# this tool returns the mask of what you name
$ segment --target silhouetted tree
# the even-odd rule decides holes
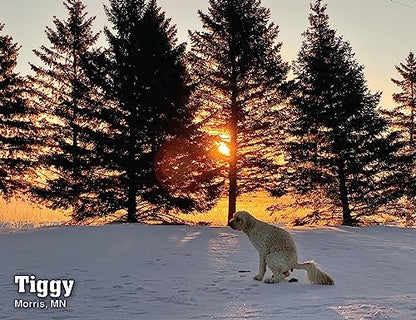
[[[275,112],[281,97],[279,91],[289,68],[282,61],[280,53],[281,44],[276,42],[279,27],[269,22],[271,12],[262,6],[259,0],[209,0],[210,7],[208,13],[198,12],[203,25],[203,32],[190,32],[192,46],[189,59],[191,66],[192,78],[197,88],[191,103],[200,108],[199,117],[209,132],[220,135],[229,132],[229,167],[228,171],[229,189],[228,193],[229,199],[228,220],[236,210],[236,202],[238,194],[261,189],[266,189],[273,174],[273,170],[276,165],[276,152],[271,134],[273,126],[276,122]]]
[[[380,94],[370,94],[364,78],[363,67],[356,62],[349,43],[337,36],[335,30],[330,28],[326,11],[327,6],[316,0],[311,6],[312,12],[309,17],[310,27],[303,34],[304,39],[298,58],[294,64],[295,88],[292,93],[291,104],[286,110],[293,118],[288,128],[290,135],[286,143],[288,154],[283,175],[287,183],[286,187],[295,194],[308,195],[320,209],[336,213],[341,209],[344,225],[353,223],[352,212],[357,215],[374,213],[380,205],[387,203],[394,196],[389,192],[387,183],[395,174],[390,168],[395,161],[390,155],[396,151],[398,147],[395,143],[395,135],[387,133],[387,123],[381,116],[377,107]]]
[[[398,104],[389,114],[392,118],[393,122],[392,125],[401,132],[404,137],[409,148],[415,150],[415,136],[416,126],[415,122],[416,112],[416,60],[414,55],[411,51],[406,59],[406,63],[401,63],[396,68],[402,79],[400,80],[391,79],[401,90],[401,92],[393,94],[393,100]]]
[[[165,216],[172,210],[190,211],[207,209],[215,202],[218,192],[215,191],[219,183],[215,179],[215,167],[211,164],[204,143],[205,137],[195,129],[193,109],[187,104],[191,90],[184,60],[185,44],[177,45],[176,28],[157,5],[156,1],[128,0],[110,0],[110,5],[105,9],[112,27],[105,30],[110,49],[90,67],[90,76],[101,89],[102,99],[96,116],[105,124],[105,129],[95,135],[97,155],[108,176],[108,188],[102,189],[112,211],[119,210],[127,210],[127,221],[133,222],[150,218],[155,219]]]
[[[55,17],[53,21],[55,28],[46,27],[46,34],[51,46],[43,46],[34,52],[42,62],[43,66],[30,65],[35,74],[29,77],[32,87],[33,103],[42,116],[41,149],[42,155],[39,162],[39,169],[46,178],[32,189],[35,196],[52,208],[71,209],[74,217],[83,217],[93,210],[97,204],[96,198],[91,191],[92,176],[93,172],[90,163],[94,146],[84,131],[98,124],[91,121],[89,99],[95,93],[85,74],[84,60],[89,58],[99,37],[99,33],[93,33],[92,27],[95,17],[88,17],[84,3],[78,0],[66,0],[64,4],[68,12],[68,20],[62,21]]]
[[[17,43],[14,43],[12,37],[3,34],[4,25],[0,23],[0,192],[2,197],[9,197],[16,191],[26,191],[28,183],[25,180],[24,174],[29,175],[28,170],[33,163],[32,149],[34,141],[35,129],[31,121],[31,115],[33,111],[28,106],[25,97],[25,82],[14,70],[17,64],[17,59],[19,47]]]
[[[398,188],[397,192],[402,194],[402,197],[392,206],[395,213],[405,217],[408,221],[415,220],[416,216],[416,145],[415,140],[416,126],[415,122],[416,88],[416,60],[414,54],[410,52],[405,63],[401,63],[396,68],[401,77],[401,80],[392,79],[392,81],[402,90],[398,93],[393,94],[393,99],[397,104],[392,110],[384,111],[390,121],[391,130],[399,134],[399,140],[402,144],[402,148],[395,155],[401,160],[398,164],[402,173],[395,181],[395,187]]]

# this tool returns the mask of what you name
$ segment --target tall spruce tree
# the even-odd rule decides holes
[[[401,132],[406,141],[407,148],[415,150],[416,148],[416,102],[416,59],[413,53],[410,51],[405,63],[401,63],[395,68],[402,78],[401,80],[391,79],[393,83],[397,85],[401,90],[401,92],[393,94],[393,100],[398,104],[389,114],[393,122],[393,126]]]
[[[303,44],[294,66],[295,82],[295,89],[292,93],[291,104],[287,111],[293,117],[289,129],[290,136],[286,143],[288,155],[286,162],[286,171],[283,175],[287,182],[287,188],[295,194],[319,194],[314,200],[321,199],[321,208],[337,213],[341,210],[344,224],[353,224],[352,212],[357,215],[373,213],[382,204],[391,199],[392,194],[387,191],[385,183],[394,172],[389,171],[394,160],[388,156],[397,149],[394,135],[388,134],[386,121],[381,117],[377,107],[380,94],[370,94],[364,78],[363,67],[356,62],[349,43],[337,36],[335,30],[330,28],[326,11],[327,6],[319,0],[310,5],[312,12],[309,17],[310,27],[303,34]]]
[[[260,0],[209,0],[210,7],[208,13],[198,12],[204,28],[202,32],[190,32],[192,46],[189,59],[191,66],[192,78],[197,88],[192,100],[193,105],[200,108],[199,117],[209,133],[218,134],[229,133],[229,145],[230,153],[228,161],[229,198],[228,221],[236,210],[237,195],[242,193],[266,188],[270,183],[276,163],[276,151],[271,132],[276,121],[275,112],[281,97],[280,90],[289,68],[282,61],[280,53],[281,44],[276,42],[278,34],[278,27],[270,22],[270,11],[262,6]]]
[[[196,130],[193,122],[194,112],[188,101],[191,90],[184,60],[185,44],[177,44],[176,35],[176,28],[157,5],[156,1],[130,0],[111,0],[106,12],[112,27],[105,30],[109,45],[108,51],[90,67],[90,77],[101,88],[102,102],[96,115],[105,124],[106,129],[96,134],[97,158],[101,159],[102,168],[109,174],[109,186],[104,192],[111,196],[106,197],[112,210],[126,210],[128,222],[167,217],[172,210],[192,211],[206,209],[213,205],[217,197],[217,186],[220,182],[215,181],[215,168],[211,163],[204,145],[204,136]]]
[[[35,74],[29,77],[32,88],[33,103],[38,111],[42,114],[41,151],[42,155],[38,164],[45,178],[33,188],[33,192],[37,198],[52,208],[70,209],[75,219],[89,214],[97,204],[96,197],[91,193],[92,173],[90,162],[94,147],[85,132],[88,128],[99,125],[90,121],[91,108],[89,102],[94,91],[85,74],[84,61],[91,56],[91,52],[99,37],[99,33],[94,33],[92,28],[95,17],[88,17],[84,3],[79,0],[67,0],[63,3],[68,12],[68,19],[63,21],[55,17],[53,21],[55,28],[46,27],[46,34],[51,46],[43,46],[38,50],[34,50],[35,55],[41,60],[43,66],[30,65]]]
[[[402,90],[398,93],[393,94],[393,99],[397,104],[392,110],[384,111],[390,121],[391,130],[399,134],[399,140],[402,146],[396,154],[400,162],[398,163],[400,170],[403,174],[397,178],[395,187],[398,188],[397,192],[402,195],[392,207],[396,213],[404,217],[410,222],[414,221],[416,217],[416,141],[416,82],[416,59],[413,53],[410,52],[405,62],[395,67],[401,78],[400,80],[392,79],[392,81]]]
[[[17,64],[17,59],[19,47],[10,36],[3,34],[4,25],[0,23],[0,195],[6,198],[14,194],[15,191],[26,191],[27,184],[24,175],[31,166],[34,159],[32,152],[35,134],[35,129],[31,121],[31,115],[33,111],[29,107],[25,98],[26,86],[25,81],[14,70]]]

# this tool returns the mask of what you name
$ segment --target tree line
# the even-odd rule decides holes
[[[66,0],[64,4],[68,13],[67,20],[53,19],[53,26],[45,29],[48,44],[33,51],[40,62],[30,64],[33,74],[24,78],[15,72],[19,47],[10,36],[1,34],[5,25],[0,26],[0,192],[5,199],[22,192],[35,201],[56,209],[70,210],[75,221],[126,211],[127,221],[174,221],[176,212],[202,212],[211,209],[219,198],[227,194],[229,199],[228,219],[236,210],[237,199],[240,194],[262,190],[277,198],[290,194],[292,203],[275,205],[271,210],[310,208],[303,222],[321,219],[326,215],[341,217],[344,224],[354,224],[362,216],[386,212],[414,222],[416,208],[415,129],[416,59],[411,51],[405,62],[396,67],[400,79],[391,79],[399,88],[393,98],[396,105],[387,111],[379,107],[380,93],[370,93],[363,72],[364,67],[357,62],[350,44],[330,27],[326,4],[319,0],[310,5],[309,28],[302,34],[303,40],[297,59],[290,64],[282,59],[277,25],[270,21],[270,11],[257,0],[210,0],[208,12],[198,11],[202,24],[202,31],[189,31],[190,49],[177,41],[176,27],[154,0],[110,0],[105,10],[110,25],[98,34],[93,31],[94,17],[89,15],[82,0]],[[96,46],[102,32],[108,42],[104,48]],[[225,154],[218,151],[219,144],[227,144],[229,152]]]

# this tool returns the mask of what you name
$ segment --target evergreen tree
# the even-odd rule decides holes
[[[416,104],[416,60],[414,54],[410,52],[406,60],[406,64],[402,63],[398,66],[395,67],[403,80],[398,80],[392,79],[393,83],[397,85],[401,89],[400,93],[393,94],[393,99],[398,105],[389,114],[393,121],[392,125],[401,132],[406,141],[407,148],[415,150],[416,118],[416,112],[415,108]]]
[[[91,191],[92,175],[93,171],[90,163],[93,146],[85,131],[98,124],[91,121],[89,115],[91,108],[89,102],[94,91],[85,74],[84,60],[90,57],[93,47],[99,38],[99,34],[92,31],[92,27],[95,17],[88,17],[84,3],[79,0],[66,0],[64,4],[68,12],[68,19],[63,21],[55,17],[53,21],[55,28],[46,27],[46,35],[50,43],[49,47],[45,46],[33,51],[42,62],[43,66],[30,65],[35,74],[29,77],[32,85],[33,104],[42,115],[41,156],[38,164],[39,170],[45,173],[45,179],[33,188],[34,195],[52,208],[71,209],[74,217],[83,217],[93,210],[97,203],[96,198]]]
[[[126,210],[128,222],[166,217],[171,210],[193,211],[207,209],[215,202],[217,185],[212,172],[216,168],[211,165],[203,142],[206,138],[195,130],[193,109],[187,104],[191,90],[184,60],[185,44],[177,45],[176,28],[157,5],[156,1],[128,0],[111,0],[106,12],[113,28],[104,30],[109,43],[109,50],[90,67],[90,76],[101,89],[103,103],[98,103],[99,109],[96,115],[105,125],[106,129],[98,132],[94,138],[97,144],[97,154],[103,168],[109,177],[107,188],[101,188],[109,201],[108,207],[112,210]]]
[[[307,193],[321,209],[335,213],[342,211],[343,224],[353,224],[352,211],[357,216],[364,214],[370,214],[393,197],[386,184],[395,173],[389,169],[395,161],[390,156],[397,148],[394,135],[387,132],[387,122],[381,117],[377,107],[380,95],[370,93],[363,75],[363,67],[356,62],[349,43],[337,36],[335,30],[330,28],[326,11],[327,6],[319,0],[311,5],[312,12],[309,18],[310,26],[303,35],[304,40],[297,60],[294,65],[295,85],[291,100],[291,106],[286,110],[293,118],[289,127],[290,138],[286,142],[288,156],[284,175],[289,190],[304,197]]]
[[[218,134],[229,133],[229,145],[230,153],[228,161],[229,198],[228,221],[236,210],[236,202],[238,194],[267,188],[271,181],[276,163],[275,141],[271,134],[273,125],[276,121],[275,112],[281,97],[280,90],[288,70],[287,64],[283,63],[280,54],[281,43],[275,43],[278,35],[278,27],[269,21],[271,11],[261,6],[260,0],[210,0],[209,13],[198,12],[204,28],[202,32],[190,32],[192,47],[189,59],[191,66],[192,78],[197,88],[192,100],[193,105],[200,108],[199,117],[209,133]]]
[[[400,159],[399,166],[402,175],[397,178],[395,187],[398,188],[397,192],[402,195],[397,202],[392,204],[392,209],[395,213],[404,217],[410,222],[416,218],[416,144],[415,140],[416,128],[415,120],[416,90],[416,60],[414,54],[410,52],[405,63],[401,63],[396,68],[401,77],[401,80],[391,79],[401,90],[401,92],[393,94],[393,99],[397,104],[391,111],[384,111],[390,121],[391,130],[399,134],[399,140],[403,147],[396,153],[396,157]]]
[[[24,175],[28,173],[28,170],[32,164],[33,160],[33,156],[32,152],[34,141],[35,129],[31,122],[31,117],[33,110],[30,109],[25,99],[26,83],[14,70],[16,66],[19,47],[10,36],[2,34],[4,25],[0,23],[0,192],[2,197],[9,197],[16,191],[25,191],[27,186]]]

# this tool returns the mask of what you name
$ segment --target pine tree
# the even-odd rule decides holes
[[[10,197],[17,191],[27,191],[27,184],[25,181],[25,174],[27,174],[34,160],[32,152],[34,143],[35,129],[31,122],[31,118],[33,111],[29,107],[25,98],[26,86],[24,79],[13,71],[16,66],[19,47],[10,36],[2,34],[4,25],[0,23],[0,192],[3,197]]]
[[[208,209],[215,202],[218,184],[213,173],[215,167],[211,164],[204,145],[205,137],[195,129],[193,109],[187,104],[191,90],[184,60],[185,44],[177,44],[176,35],[176,28],[157,5],[156,1],[126,0],[111,0],[106,12],[113,28],[104,30],[109,43],[109,50],[90,67],[91,77],[101,89],[103,99],[96,116],[105,124],[106,129],[96,134],[97,154],[103,168],[109,176],[109,186],[101,189],[108,194],[107,198],[112,211],[126,210],[128,222],[150,219],[162,220],[173,210],[191,211]]]
[[[35,74],[29,77],[32,87],[33,104],[42,115],[41,156],[38,165],[46,177],[32,189],[37,198],[44,202],[52,208],[71,209],[74,217],[81,217],[88,214],[96,204],[95,196],[91,194],[92,172],[90,162],[93,146],[84,131],[99,124],[91,122],[89,115],[91,108],[89,102],[94,91],[86,76],[84,67],[85,59],[89,58],[99,37],[99,33],[93,33],[92,28],[95,17],[88,17],[84,3],[79,0],[66,0],[64,4],[68,12],[68,19],[63,21],[55,17],[53,21],[55,28],[46,27],[46,35],[50,43],[49,47],[43,46],[38,50],[34,50],[35,55],[41,60],[43,66],[30,65]]]
[[[204,28],[202,32],[190,32],[192,47],[189,59],[191,66],[192,78],[197,88],[191,102],[200,108],[199,117],[209,132],[220,135],[228,132],[230,153],[228,161],[229,198],[228,221],[236,210],[236,203],[238,194],[257,190],[266,189],[272,177],[272,169],[276,167],[276,153],[271,132],[276,121],[275,112],[281,97],[280,90],[289,68],[282,61],[280,54],[281,44],[276,42],[279,27],[269,22],[270,10],[263,8],[259,0],[210,0],[209,13],[198,12]]]
[[[319,0],[311,5],[312,12],[309,18],[310,26],[303,35],[304,40],[294,68],[296,90],[292,91],[291,106],[286,110],[293,118],[289,127],[290,138],[286,142],[288,155],[284,176],[289,190],[304,197],[307,193],[321,209],[335,213],[342,211],[343,224],[353,224],[352,212],[356,215],[370,214],[393,197],[385,183],[396,173],[389,170],[394,160],[390,156],[397,148],[394,135],[387,133],[387,122],[382,118],[378,109],[379,94],[371,94],[364,78],[363,67],[356,62],[349,43],[337,36],[335,30],[330,28],[326,11],[327,6]]]
[[[393,94],[393,100],[398,104],[390,114],[393,120],[393,126],[400,131],[405,138],[409,149],[415,149],[416,119],[416,76],[416,60],[414,54],[410,52],[406,60],[406,64],[402,63],[398,66],[395,67],[403,80],[399,80],[391,79],[393,83],[397,85],[401,89],[400,93]]]
[[[401,92],[393,94],[393,99],[397,104],[392,110],[384,112],[390,121],[391,130],[399,134],[398,139],[402,146],[395,155],[400,160],[398,165],[403,175],[397,176],[395,188],[398,188],[397,193],[402,195],[392,207],[396,214],[403,216],[410,222],[415,220],[416,216],[416,144],[415,140],[416,128],[415,120],[416,90],[416,60],[414,54],[410,52],[405,63],[401,63],[396,68],[401,77],[401,80],[391,79],[401,90]]]

